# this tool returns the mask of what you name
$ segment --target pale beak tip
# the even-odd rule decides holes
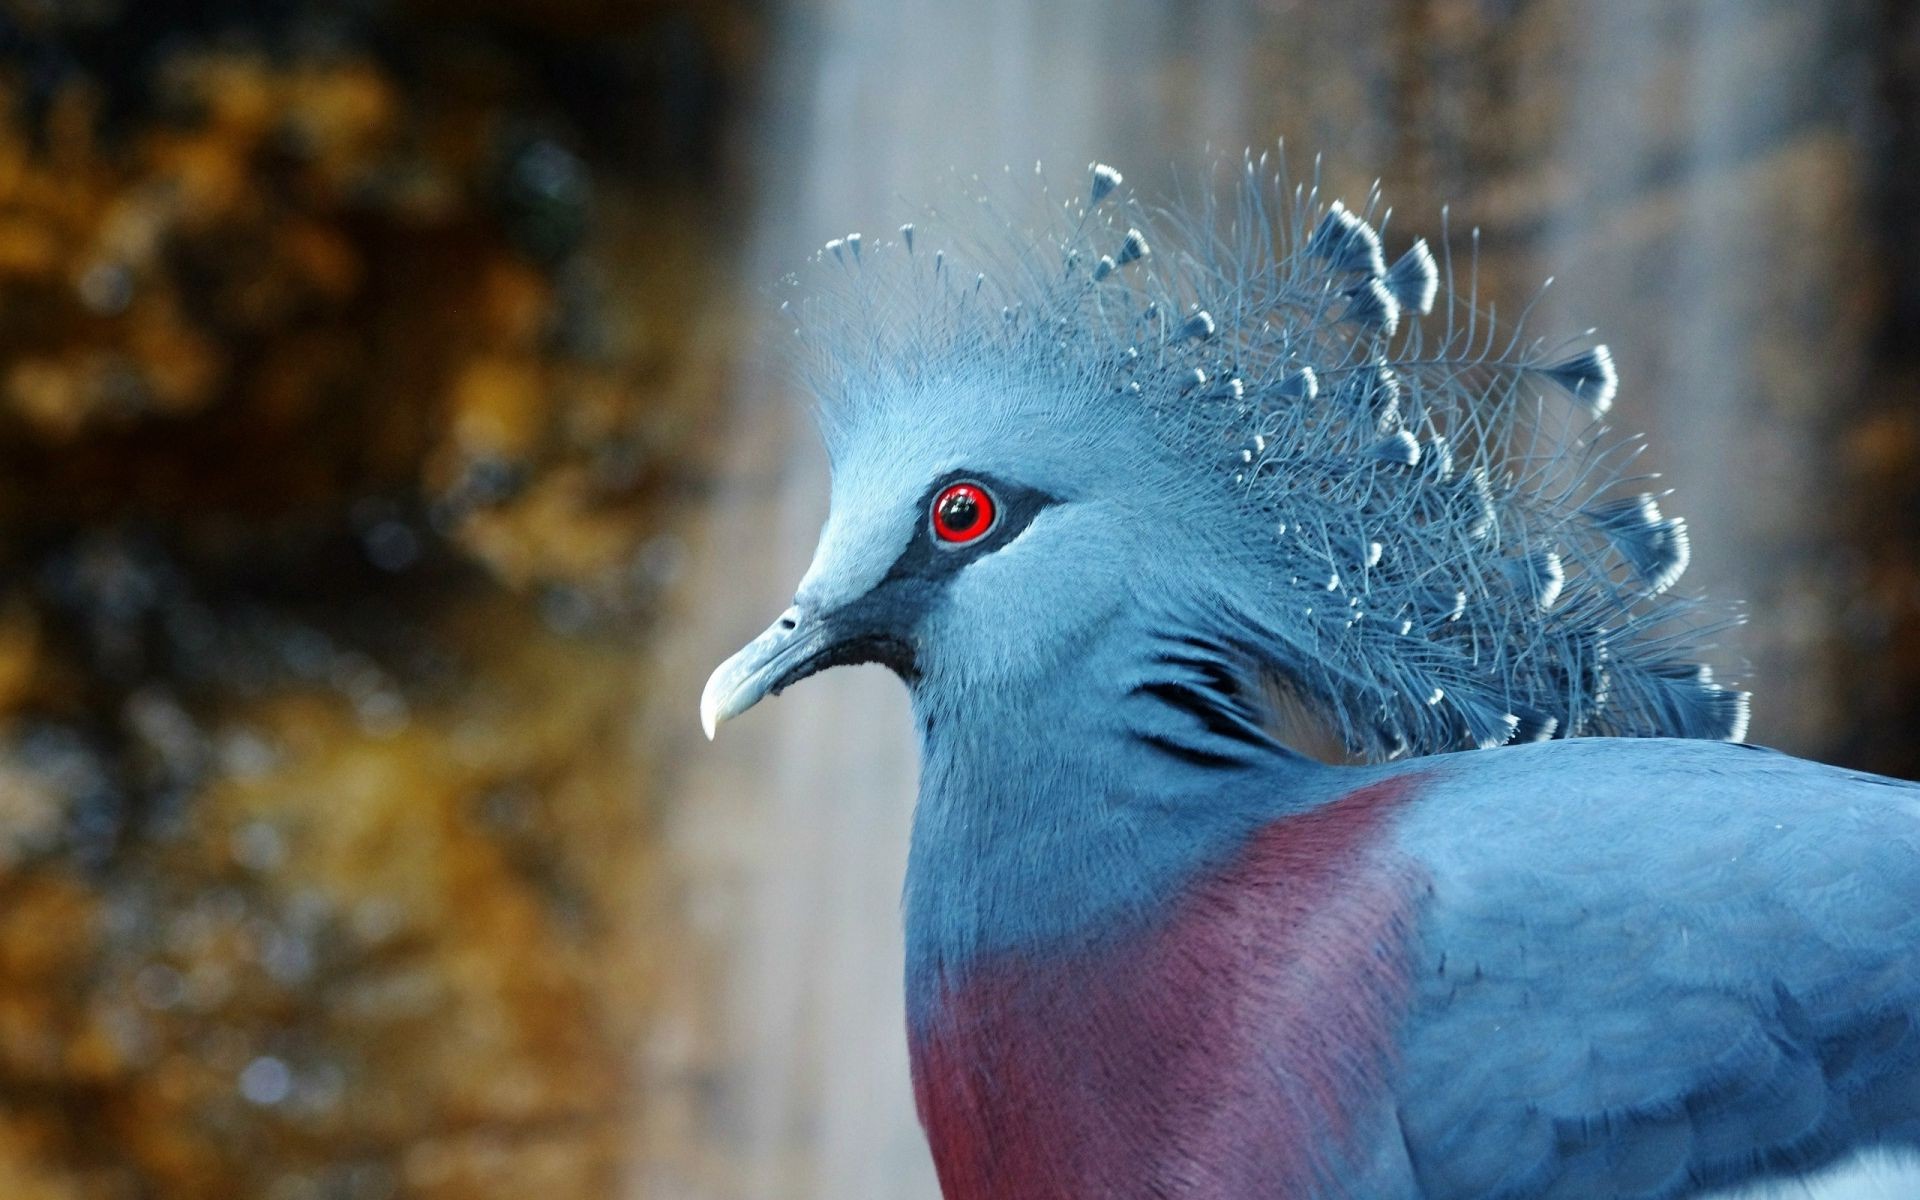
[[[706,681],[700,699],[701,728],[710,742],[714,739],[719,725],[751,708],[780,682],[782,670],[790,669],[796,653],[805,653],[809,645],[798,608],[792,608],[759,636],[718,666]]]
[[[703,731],[709,743],[715,739],[718,726],[724,718],[722,711],[722,688],[717,686],[728,664],[724,664],[711,675],[704,688],[700,700],[700,720]]]

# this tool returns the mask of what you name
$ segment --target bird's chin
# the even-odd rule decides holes
[[[778,694],[788,686],[808,676],[834,667],[870,664],[882,665],[892,671],[905,682],[911,683],[919,676],[917,660],[913,647],[907,640],[891,634],[865,634],[836,643],[790,672],[770,689],[772,694]]]

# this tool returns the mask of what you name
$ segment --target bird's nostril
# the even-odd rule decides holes
[[[790,614],[785,614],[777,622],[778,627],[784,631],[791,631],[797,627],[797,620]]]

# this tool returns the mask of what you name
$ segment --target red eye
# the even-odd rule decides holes
[[[975,483],[959,482],[944,488],[934,500],[931,514],[934,531],[940,540],[954,544],[963,544],[977,540],[992,528],[997,517],[993,499],[984,487]]]

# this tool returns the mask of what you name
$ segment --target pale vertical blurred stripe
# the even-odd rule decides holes
[[[903,1028],[898,900],[915,779],[915,755],[902,687],[884,672],[870,668],[826,674],[743,719],[686,766],[674,826],[698,862],[731,856],[736,947],[725,986],[726,1096],[737,1123],[723,1134],[742,1169],[713,1180],[675,1178],[687,1196],[930,1198],[938,1193],[910,1100]],[[790,22],[776,59],[762,167],[756,264],[769,279],[833,236],[857,230],[878,241],[962,176],[1045,160],[1075,178],[1090,159],[1110,152],[1125,113],[1104,102],[1115,74],[1152,48],[1135,44],[1125,5],[1018,2],[955,5],[932,0],[843,0]],[[727,601],[691,620],[679,641],[706,646],[715,661],[782,609],[804,567],[827,502],[825,463],[776,372],[753,372],[737,403],[719,491],[700,546],[696,593]],[[689,714],[698,680],[686,675]],[[772,468],[779,485],[760,485]]]

